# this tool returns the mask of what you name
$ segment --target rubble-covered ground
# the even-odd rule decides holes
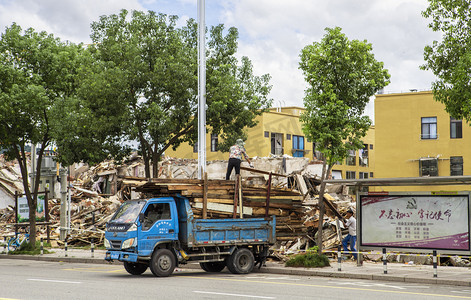
[[[83,246],[92,243],[102,245],[106,223],[123,201],[141,196],[123,182],[125,178],[145,178],[143,160],[134,153],[124,162],[119,164],[113,161],[105,161],[95,166],[77,165],[70,169],[69,179],[71,186],[69,191],[71,200],[70,211],[70,226],[67,240],[70,245]],[[318,222],[318,180],[322,166],[320,162],[311,162],[306,158],[284,157],[257,157],[253,159],[255,169],[290,175],[288,180],[284,177],[274,177],[273,186],[291,187],[300,191],[304,196],[304,201],[296,209],[302,211],[302,224],[296,226],[303,227],[303,234],[276,242],[274,255],[283,260],[290,254],[305,250],[315,245]],[[15,212],[14,207],[14,192],[23,193],[23,186],[18,165],[13,162],[7,162],[0,155],[0,238],[14,235]],[[338,214],[344,215],[348,208],[355,208],[354,200],[345,186],[333,186],[328,186],[324,198],[329,201],[337,212],[327,209],[324,221],[323,240],[324,249],[336,250],[341,236],[347,234],[340,222],[336,221]],[[165,158],[159,165],[159,178],[195,179],[197,175],[197,161],[188,159]],[[48,200],[51,242],[53,246],[61,246],[64,242],[59,240],[60,226],[60,199],[52,197]],[[228,161],[212,161],[207,164],[208,179],[224,179]],[[268,176],[241,171],[245,181],[258,184],[265,184]],[[46,238],[46,226],[38,226],[39,237]],[[465,265],[470,262],[456,259],[449,262],[455,265]],[[380,260],[380,255],[367,255],[365,259]],[[400,257],[395,256],[389,260],[401,261]],[[297,232],[296,228],[287,228]],[[415,263],[429,263],[425,261]],[[339,223],[341,228],[336,228]]]

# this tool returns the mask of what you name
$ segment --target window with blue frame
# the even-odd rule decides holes
[[[304,136],[299,136],[293,135],[292,137],[293,153],[293,157],[303,157],[304,155]]]

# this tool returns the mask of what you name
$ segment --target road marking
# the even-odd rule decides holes
[[[49,282],[62,283],[79,284],[83,282],[71,281],[54,280],[43,279],[39,279],[31,278],[26,280],[33,281]]]
[[[381,287],[392,288],[401,290],[405,290],[409,288],[420,288],[425,289],[430,287],[424,286],[400,286],[387,284],[383,283],[365,282],[360,281],[358,282],[339,282],[335,284],[342,285],[350,285],[366,287]]]
[[[269,280],[283,280],[296,281],[300,281],[301,279],[296,278],[282,277],[268,277],[264,279]]]
[[[214,277],[192,276],[186,276],[186,275],[179,278],[205,279],[208,280],[231,281],[240,282],[255,283],[259,283],[279,285],[303,286],[310,287],[328,288],[335,289],[363,291],[395,294],[412,295],[428,296],[449,298],[466,299],[471,299],[470,296],[451,295],[441,294],[437,294],[414,292],[387,290],[374,289],[362,288],[350,287],[342,286],[342,287],[330,285],[324,285],[308,284],[285,282],[264,281],[250,280],[241,279],[225,278]]]
[[[282,280],[295,281],[299,281],[302,279],[294,278],[290,278],[286,276],[282,277],[275,277],[257,276],[244,276],[244,278],[249,279],[256,279],[273,280]],[[231,276],[231,278],[237,277],[239,276]]]
[[[462,290],[460,291],[450,291],[453,293],[464,293],[468,294],[471,293],[471,290]]]
[[[69,269],[64,269],[62,270],[69,271],[81,272],[96,273],[118,273],[123,272],[121,273],[126,273],[126,272],[123,268],[111,270],[106,268],[67,268]]]
[[[253,295],[237,294],[225,293],[215,292],[197,291],[193,291],[194,293],[209,294],[217,295],[230,296],[238,297],[251,298],[270,299],[276,299],[275,297],[259,296]]]

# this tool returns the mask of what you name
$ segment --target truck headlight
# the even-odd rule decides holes
[[[137,245],[136,244],[137,239],[135,238],[130,238],[132,239],[128,239],[124,241],[123,240],[122,247],[120,248],[124,249],[129,248]]]
[[[104,247],[107,249],[111,248],[111,245],[108,239],[105,238],[104,241]]]

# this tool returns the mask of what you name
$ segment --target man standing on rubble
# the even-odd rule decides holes
[[[237,139],[236,143],[232,146],[230,148],[230,152],[227,170],[226,175],[226,180],[229,180],[230,177],[232,172],[232,169],[235,168],[235,171],[236,175],[241,173],[240,172],[240,166],[242,158],[242,154],[252,168],[253,166],[248,156],[244,147],[245,143],[242,139]]]
[[[357,237],[356,236],[356,220],[353,216],[353,211],[350,207],[347,211],[346,217],[347,221],[344,220],[346,219],[342,219],[344,226],[348,228],[348,232],[347,236],[343,239],[342,243],[344,251],[350,251],[354,252],[353,256],[356,261],[357,257],[355,246]],[[350,244],[350,250],[348,250],[347,245]]]

